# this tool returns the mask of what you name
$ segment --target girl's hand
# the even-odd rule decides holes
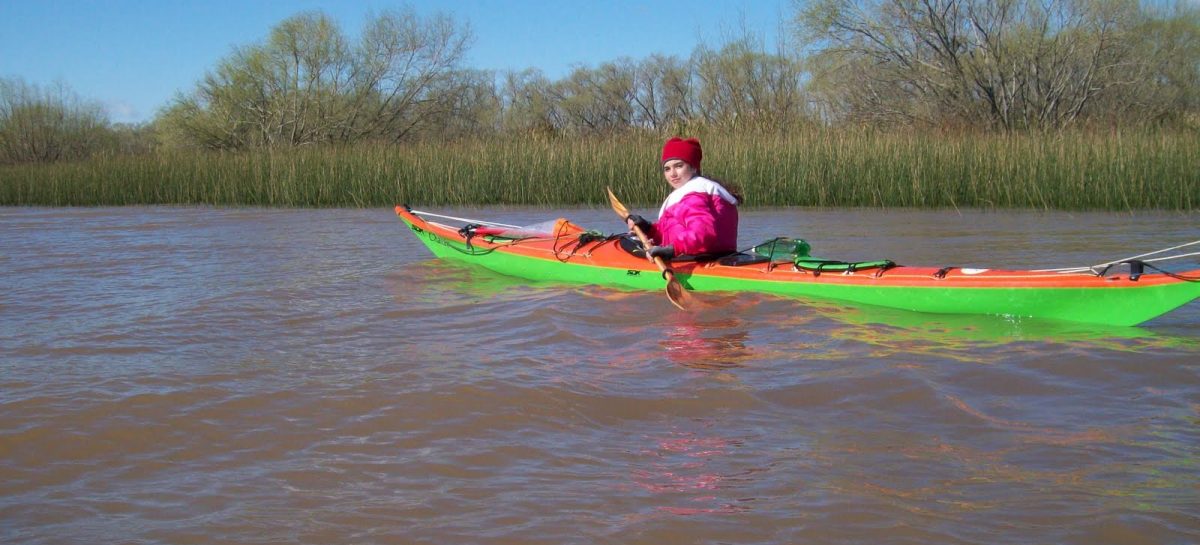
[[[648,233],[650,229],[651,224],[641,216],[632,214],[626,217],[626,221],[632,231],[633,227],[635,226],[641,229],[643,233]]]

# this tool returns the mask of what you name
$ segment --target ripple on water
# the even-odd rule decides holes
[[[334,543],[664,543],[998,543],[1191,542],[1200,540],[1195,504],[1200,338],[1200,306],[1193,304],[1141,328],[1101,328],[1024,320],[932,316],[745,294],[704,294],[712,308],[679,314],[661,294],[527,282],[429,258],[387,210],[13,209],[0,219],[0,403],[0,533],[7,542]],[[745,235],[805,234],[822,255],[886,256],[910,264],[1075,265],[1194,236],[1193,219],[1164,215],[748,210]],[[545,210],[500,209],[449,213],[527,225]],[[572,210],[584,226],[620,228],[608,210]]]

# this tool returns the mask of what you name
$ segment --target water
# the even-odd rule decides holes
[[[1136,328],[1101,328],[1032,321],[932,316],[767,297],[705,294],[717,307],[694,314],[677,313],[662,294],[530,283],[432,259],[388,210],[280,210],[182,208],[0,209],[0,543],[632,543],[1195,543],[1200,537],[1200,302]],[[743,243],[789,234],[807,237],[818,255],[851,259],[890,258],[905,264],[1046,267],[1089,264],[1200,238],[1196,215],[1009,212],[802,210],[749,210],[743,217]],[[519,225],[548,219],[545,209],[445,210]],[[568,214],[580,224],[611,231],[620,227],[610,211],[582,209]]]

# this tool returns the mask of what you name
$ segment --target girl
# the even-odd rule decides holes
[[[683,139],[673,136],[662,147],[661,163],[665,180],[673,189],[662,205],[657,222],[651,223],[639,216],[631,215],[626,219],[631,228],[636,224],[655,244],[647,251],[650,255],[669,260],[678,255],[717,255],[735,252],[737,243],[738,215],[737,207],[742,198],[716,181],[702,176],[700,170],[703,153],[700,142],[696,138]]]

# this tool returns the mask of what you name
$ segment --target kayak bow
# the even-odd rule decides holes
[[[693,291],[758,292],[794,297],[842,301],[928,313],[973,314],[1044,318],[1110,325],[1131,326],[1155,318],[1200,297],[1200,269],[1175,275],[1158,272],[1101,275],[1091,271],[1071,272],[895,266],[887,261],[862,270],[843,266],[826,269],[807,258],[775,259],[739,254],[735,258],[704,262],[675,260],[669,264],[676,280]],[[518,238],[475,233],[470,225],[456,227],[426,220],[404,206],[395,207],[396,214],[436,257],[477,264],[502,274],[524,278],[657,291],[663,289],[663,279],[657,265],[623,248],[617,236],[598,235],[561,220],[553,235]]]

